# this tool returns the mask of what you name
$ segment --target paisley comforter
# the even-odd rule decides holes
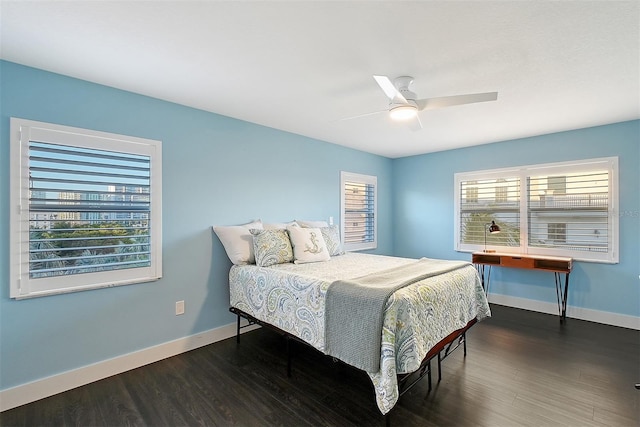
[[[382,332],[380,371],[368,374],[374,385],[378,407],[383,414],[389,412],[397,402],[399,395],[397,375],[416,371],[428,351],[436,344],[452,332],[464,327],[471,319],[481,320],[490,315],[490,310],[476,270],[470,265],[459,269],[425,279],[400,289],[391,295],[386,304]],[[325,295],[330,284],[337,280],[354,278],[415,262],[413,259],[356,253],[348,253],[341,256],[332,257],[329,261],[305,264],[281,264],[265,267],[250,265],[233,266],[230,271],[230,305],[301,339],[325,354]]]

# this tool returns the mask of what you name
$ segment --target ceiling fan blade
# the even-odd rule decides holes
[[[416,100],[419,110],[427,110],[465,104],[492,101],[497,100],[498,92],[490,92],[486,93],[483,93],[460,95]]]
[[[379,111],[371,112],[344,118],[338,120],[341,121],[342,121],[354,119],[368,116],[383,113],[388,113],[388,110],[381,110]]]
[[[405,98],[398,90],[395,86],[387,76],[380,76],[374,75],[373,77],[384,92],[390,100],[394,103],[402,103],[406,104],[408,102]]]
[[[420,116],[416,114],[415,118],[409,120],[408,125],[411,130],[415,132],[415,131],[419,131],[423,129],[423,127],[419,117]]]

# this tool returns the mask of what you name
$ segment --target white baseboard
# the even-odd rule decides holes
[[[571,306],[567,306],[567,317],[631,329],[640,330],[640,317],[583,308]],[[550,314],[558,315],[558,307],[556,303],[552,303],[497,294],[490,294],[488,295],[489,302],[506,306]]]
[[[69,371],[0,391],[0,412],[42,399],[87,384],[152,363],[219,341],[235,336],[236,332],[236,323],[234,323],[144,349]],[[260,327],[254,324],[253,326],[241,329],[243,333]]]

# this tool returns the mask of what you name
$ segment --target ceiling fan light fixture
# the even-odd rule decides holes
[[[394,107],[390,109],[390,115],[391,119],[398,121],[405,121],[413,118],[417,116],[418,111],[416,107],[412,105],[406,104],[408,105],[402,105]]]

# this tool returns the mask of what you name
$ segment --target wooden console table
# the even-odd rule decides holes
[[[569,282],[569,277],[572,267],[572,258],[542,256],[498,253],[482,252],[477,252],[472,254],[472,263],[475,264],[481,277],[483,287],[488,294],[490,275],[492,266],[527,269],[532,270],[550,271],[554,273],[559,314],[561,323],[566,320],[566,310]],[[561,274],[565,274],[564,281],[564,288],[562,285]]]

